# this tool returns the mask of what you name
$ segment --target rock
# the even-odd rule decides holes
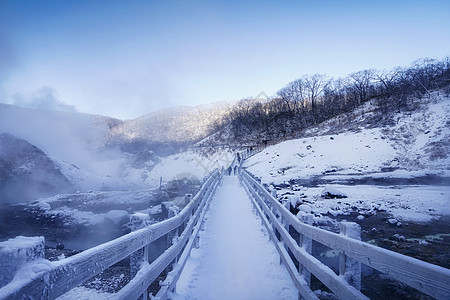
[[[291,185],[291,190],[294,191],[299,191],[303,190],[303,186],[299,185],[293,185],[292,187]]]
[[[357,220],[361,221],[365,219],[366,218],[362,215],[358,215]]]
[[[302,205],[298,206],[298,210],[306,213],[312,213],[313,211],[310,205],[304,204],[300,204]]]
[[[406,240],[405,236],[397,234],[395,234],[391,237],[395,240],[402,241],[406,241]]]
[[[387,220],[389,224],[390,223],[392,225],[398,224],[396,223],[399,222],[395,219],[392,218]]]
[[[129,221],[130,217],[128,212],[124,210],[110,210],[105,216],[105,220],[109,220],[115,224],[118,225],[122,225]]]
[[[347,198],[347,195],[344,193],[340,191],[335,188],[329,187],[328,187],[324,189],[321,194],[321,197],[325,199],[338,199]]]

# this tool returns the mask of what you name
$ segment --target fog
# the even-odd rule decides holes
[[[60,166],[66,165],[98,176],[107,176],[114,177],[119,175],[124,158],[122,153],[115,149],[105,148],[105,144],[108,138],[109,131],[108,118],[104,117],[68,112],[43,110],[32,110],[10,105],[0,104],[0,133],[6,132],[25,140],[42,150],[48,156]],[[49,107],[50,103],[54,103],[51,90],[46,90],[40,94],[49,96],[43,103]]]
[[[26,108],[41,110],[46,111],[59,111],[76,112],[77,110],[75,106],[66,104],[58,99],[57,93],[54,88],[49,86],[45,86],[37,90],[30,94],[18,93],[13,94],[9,102],[12,104]]]

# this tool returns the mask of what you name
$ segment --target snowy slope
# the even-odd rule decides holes
[[[284,185],[278,192],[282,201],[290,201],[294,206],[303,205],[301,210],[316,215],[318,223],[325,216],[347,215],[358,211],[362,217],[383,211],[393,215],[399,221],[429,221],[433,218],[450,214],[450,98],[435,95],[423,103],[420,110],[407,114],[396,114],[394,118],[395,124],[369,128],[359,126],[347,131],[336,128],[331,128],[330,124],[338,124],[337,120],[332,120],[310,131],[316,134],[325,133],[327,134],[287,141],[267,148],[245,161],[244,167],[267,184],[275,186]],[[324,199],[321,195],[323,190],[332,185],[349,197],[345,199]],[[304,184],[308,187],[298,186]]]
[[[273,182],[277,183],[294,178],[305,178],[330,172],[363,174],[382,171],[388,168],[409,171],[419,171],[424,174],[430,172],[444,175],[450,172],[450,98],[440,97],[433,102],[423,106],[423,110],[408,114],[397,114],[396,119],[396,125],[370,129],[360,128],[357,132],[349,131],[337,134],[304,138],[288,141],[269,147],[251,158],[244,165],[251,172],[257,176],[262,177],[264,182]]]
[[[212,103],[214,104],[191,107],[178,107],[161,110],[147,114],[137,119],[125,121],[112,129],[111,136],[111,143],[114,144],[136,139],[150,142],[173,143],[189,143],[205,137],[213,128],[214,124],[222,119],[231,108],[231,105],[224,103]]]
[[[363,173],[379,171],[384,166],[389,166],[391,161],[396,157],[396,150],[392,148],[388,140],[380,138],[382,135],[380,129],[373,129],[371,130],[364,130],[359,133],[347,133],[330,136],[321,136],[288,141],[269,147],[248,160],[244,165],[252,173],[262,178],[264,182],[272,182],[279,183],[294,178],[303,178],[327,172],[334,172],[336,171],[352,173]]]

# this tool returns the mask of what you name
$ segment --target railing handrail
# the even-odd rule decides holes
[[[120,261],[155,241],[159,238],[175,230],[184,224],[187,219],[193,216],[198,217],[197,211],[201,208],[202,200],[207,197],[210,197],[217,184],[220,174],[218,170],[214,170],[210,175],[198,193],[194,196],[192,200],[178,215],[147,227],[133,232],[108,242],[86,250],[80,253],[60,261],[46,262],[46,271],[39,273],[25,281],[18,283],[13,281],[0,289],[0,299],[21,299],[25,296],[38,299],[52,299],[56,298]],[[180,246],[178,253],[183,249]]]
[[[336,250],[354,259],[383,273],[388,274],[394,278],[406,284],[438,299],[450,299],[450,270],[439,266],[435,265],[382,248],[354,239],[303,223],[278,201],[258,182],[245,170],[241,170],[241,177],[243,181],[251,193],[253,188],[253,194],[259,194],[259,200],[260,204],[268,204],[280,214],[283,220],[301,234],[318,242],[328,247]],[[277,229],[284,241],[298,260],[305,259],[305,253],[292,238],[289,233],[285,230],[284,225],[278,222],[275,215],[269,220]],[[315,275],[314,270],[308,270]],[[264,211],[270,215],[271,211]],[[310,267],[314,269],[314,267],[311,263]],[[306,259],[311,260],[308,256]]]

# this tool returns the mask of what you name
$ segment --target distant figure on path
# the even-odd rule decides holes
[[[237,166],[235,166],[234,169],[234,175],[238,174],[237,173]]]
[[[229,177],[230,176],[232,171],[232,167],[230,165],[228,168]]]

